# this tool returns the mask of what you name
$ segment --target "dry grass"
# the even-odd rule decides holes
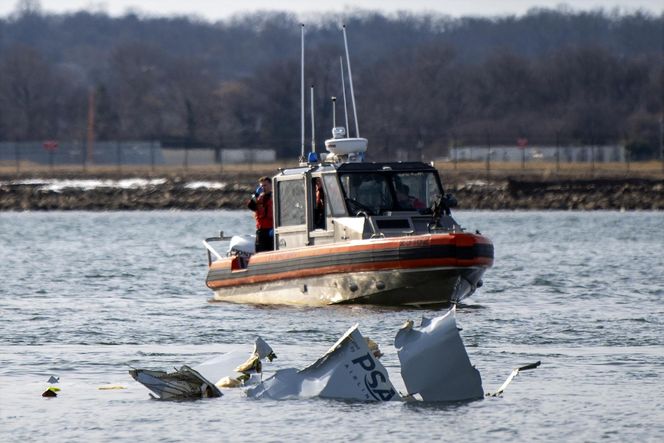
[[[565,163],[561,162],[558,166],[554,163],[548,162],[527,162],[522,166],[521,162],[491,162],[488,169],[486,162],[441,162],[434,165],[445,174],[464,174],[483,175],[497,178],[501,177],[527,175],[527,176],[585,178],[600,177],[641,177],[664,178],[664,163],[657,161],[643,162],[619,163],[618,162],[608,163]]]
[[[7,178],[32,177],[137,177],[178,177],[215,179],[230,175],[253,177],[264,175],[272,175],[280,168],[296,166],[296,161],[279,163],[208,165],[172,166],[160,165],[153,168],[148,165],[87,165],[55,165],[51,167],[47,165],[22,162],[18,166],[13,162],[0,162],[0,176]],[[439,162],[434,165],[447,177],[456,177],[460,179],[469,179],[479,177],[499,180],[513,176],[526,176],[534,178],[588,178],[611,177],[621,178],[632,177],[664,178],[664,164],[658,160],[648,162],[614,163],[572,163],[561,162],[559,166],[549,162],[527,162],[524,169],[520,162],[491,162],[489,171],[485,162]]]
[[[149,165],[123,165],[119,167],[115,165],[56,165],[52,166],[27,162],[21,162],[18,166],[13,162],[0,163],[0,176],[8,177],[41,176],[64,177],[70,176],[109,177],[123,177],[138,176],[155,177],[172,176],[205,177],[223,176],[227,174],[272,175],[280,168],[294,166],[294,164],[277,163],[259,164],[193,165],[186,167],[181,166],[159,165],[153,168]]]

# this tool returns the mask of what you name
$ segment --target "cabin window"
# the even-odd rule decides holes
[[[340,190],[338,182],[335,175],[331,174],[323,175],[323,179],[327,195],[327,207],[332,216],[342,216],[346,215],[343,197]]]
[[[287,226],[302,225],[306,223],[305,204],[305,197],[304,180],[284,180],[278,182],[278,194],[279,198],[278,223],[279,226]]]
[[[345,192],[346,201],[350,214],[357,215],[363,212],[369,215],[378,215],[387,210],[391,210],[394,206],[394,201],[387,175],[380,173],[352,173],[341,175],[341,182]]]
[[[397,173],[394,177],[394,182],[397,199],[397,203],[401,209],[408,210],[417,210],[431,207],[437,196],[441,194],[435,174],[431,172],[409,172],[405,173]]]

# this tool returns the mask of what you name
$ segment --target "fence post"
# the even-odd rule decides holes
[[[522,151],[521,168],[523,170],[525,170],[525,160],[526,156],[525,151],[526,153],[526,148],[525,146],[520,150]]]
[[[559,131],[556,131],[556,173],[559,174],[560,170],[560,135]]]
[[[664,113],[660,114],[659,115],[659,158],[662,163],[662,174],[664,174]]]
[[[81,144],[81,156],[82,168],[85,173],[87,171],[86,152],[87,148],[87,144],[84,142],[82,143]]]
[[[488,181],[490,175],[491,169],[491,141],[490,134],[487,130],[486,135],[487,150],[486,163],[486,167],[487,179]]]
[[[116,160],[118,172],[121,172],[122,168],[122,148],[121,143],[120,141],[116,141]]]
[[[150,157],[151,171],[154,172],[155,168],[155,159],[154,146],[155,142],[153,141],[151,141],[150,146]]]
[[[18,142],[14,142],[14,146],[15,162],[16,173],[19,173],[20,171],[20,154],[18,144]]]
[[[630,165],[631,157],[629,150],[628,151],[625,147],[625,155],[626,165],[626,169],[629,173],[630,169]]]

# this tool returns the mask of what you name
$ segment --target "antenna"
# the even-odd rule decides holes
[[[345,124],[345,128],[347,132],[351,129],[349,127],[348,114],[346,97],[345,88],[345,83],[343,65],[343,57],[340,56],[340,62],[341,76],[342,84],[343,100],[344,104]]]
[[[304,73],[304,33],[305,25],[301,23],[301,159],[304,159],[305,145],[305,96]]]
[[[333,119],[333,123],[332,128],[336,127],[336,97],[332,96],[331,98],[333,106],[332,112],[333,111],[332,115]]]
[[[315,132],[314,111],[314,85],[311,85],[311,126],[312,130],[311,147],[311,152],[316,152],[315,145]]]
[[[354,93],[353,86],[352,76],[350,63],[348,46],[346,32],[346,26],[343,24],[342,28],[344,40],[346,56],[350,88],[351,93],[351,97],[353,108],[355,124],[356,133],[356,137],[360,138],[359,126],[357,116],[356,106]]]

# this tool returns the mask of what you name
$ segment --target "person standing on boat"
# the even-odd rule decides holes
[[[313,178],[314,186],[314,197],[315,201],[314,208],[314,229],[325,229],[325,196],[322,182],[321,178]]]
[[[270,177],[264,176],[259,179],[259,186],[247,206],[253,211],[256,221],[256,252],[269,251],[274,249],[273,211],[272,196],[272,185]]]

